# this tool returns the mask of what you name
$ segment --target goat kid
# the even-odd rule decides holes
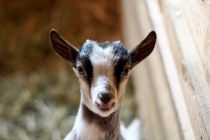
[[[153,50],[155,45],[156,39],[156,35],[154,31],[150,32],[148,36],[135,48],[133,50],[129,51],[123,47],[123,44],[119,41],[109,42],[105,42],[101,43],[91,40],[87,40],[79,50],[69,43],[54,30],[51,30],[50,34],[50,38],[53,49],[57,52],[58,56],[59,55],[72,64],[73,70],[78,78],[79,78],[81,99],[78,112],[75,123],[71,131],[64,139],[67,140],[116,140],[131,139],[126,137],[125,132],[122,132],[122,129],[119,118],[119,109],[125,93],[126,89],[126,85],[131,69],[149,55]]]

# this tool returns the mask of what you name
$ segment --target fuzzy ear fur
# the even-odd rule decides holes
[[[147,57],[153,50],[155,45],[156,39],[156,34],[153,30],[152,32],[150,32],[146,38],[135,48],[131,51],[130,50],[131,62],[131,68],[133,67]]]
[[[52,29],[50,32],[50,37],[51,43],[53,48],[59,56],[63,57],[65,60],[69,61],[74,65],[76,62],[76,58],[79,52],[78,49],[77,49],[62,37],[55,31],[57,30]]]

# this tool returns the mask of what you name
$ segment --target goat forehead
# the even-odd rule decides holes
[[[126,49],[125,49],[120,41],[109,42],[105,42],[99,43],[95,41],[90,40],[86,40],[86,41],[82,47],[80,51],[80,56],[85,56],[89,58],[93,64],[105,64],[105,63],[109,64],[116,60],[123,59],[129,59],[129,55]]]

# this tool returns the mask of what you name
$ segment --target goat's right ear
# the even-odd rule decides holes
[[[66,60],[71,62],[74,65],[76,62],[76,58],[79,52],[77,48],[76,48],[68,42],[55,31],[57,30],[52,29],[50,32],[50,36],[51,44],[53,48],[56,52],[56,53],[62,57]]]
[[[155,45],[156,39],[156,34],[153,30],[152,32],[150,32],[144,40],[135,48],[130,52],[131,58],[131,67],[134,67],[136,65],[148,56],[149,56],[149,55],[153,50]]]

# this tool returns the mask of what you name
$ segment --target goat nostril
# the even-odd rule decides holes
[[[98,95],[99,99],[105,104],[107,103],[111,100],[112,96],[110,93],[102,93]]]

